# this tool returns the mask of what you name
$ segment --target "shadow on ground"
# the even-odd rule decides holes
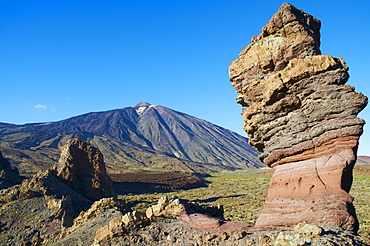
[[[213,197],[201,200],[195,200],[195,202],[201,203],[205,203],[214,202],[218,200],[219,199],[235,198],[237,197],[246,196],[246,194],[241,194],[237,195],[223,196]]]
[[[133,173],[111,174],[110,177],[112,178],[115,191],[116,191],[117,195],[137,194],[154,193],[163,193],[170,192],[178,190],[184,190],[208,186],[208,182],[204,179],[204,175],[202,175],[195,173],[173,172],[139,172],[137,173]]]

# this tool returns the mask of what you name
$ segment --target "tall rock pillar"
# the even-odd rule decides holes
[[[70,139],[61,149],[61,153],[60,158],[57,164],[52,167],[55,171],[58,179],[86,198],[93,201],[108,197],[114,197],[116,196],[111,178],[108,176],[102,154],[99,149],[79,139]]]
[[[260,35],[252,38],[252,43],[244,48],[237,59],[232,62],[229,68],[230,81],[238,93],[237,101],[243,106],[242,113],[245,123],[243,128],[248,134],[251,145],[261,152],[260,159],[267,165],[275,169],[261,216],[256,221],[256,228],[271,228],[288,227],[304,221],[324,227],[342,227],[355,232],[358,228],[358,223],[352,202],[353,198],[349,194],[352,182],[352,172],[356,159],[358,140],[363,130],[364,120],[355,117],[367,105],[367,97],[360,93],[355,92],[353,87],[345,84],[349,78],[348,69],[343,59],[321,54],[320,48],[320,21],[285,2],[262,30]]]

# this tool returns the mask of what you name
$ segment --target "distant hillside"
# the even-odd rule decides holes
[[[160,170],[165,169],[169,170],[205,172],[227,170],[242,169],[248,167],[260,167],[264,165],[257,158],[258,152],[248,145],[246,138],[236,133],[195,117],[162,106],[140,103],[132,107],[101,112],[93,112],[56,122],[19,125],[0,123],[0,149],[5,157],[14,165],[18,167],[21,173],[31,173],[48,167],[58,160],[59,154],[58,148],[66,143],[70,139],[76,137],[91,143],[100,149],[110,172],[127,172],[138,169],[145,170]]]
[[[370,156],[359,156],[358,155],[356,164],[361,164],[359,165],[364,164],[370,164]]]

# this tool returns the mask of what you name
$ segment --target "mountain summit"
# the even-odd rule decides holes
[[[6,158],[16,165],[22,173],[32,172],[49,167],[58,159],[59,152],[58,148],[64,145],[69,139],[78,138],[91,143],[102,151],[109,171],[128,171],[128,169],[163,169],[185,171],[208,172],[213,171],[242,169],[248,167],[258,167],[262,166],[257,157],[258,153],[248,145],[248,139],[236,133],[206,121],[162,106],[142,102],[134,106],[101,112],[92,112],[57,122],[17,125],[0,123],[0,148]]]

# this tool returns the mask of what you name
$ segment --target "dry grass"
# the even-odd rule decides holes
[[[359,234],[362,236],[367,236],[370,240],[370,202],[369,204],[370,198],[370,176],[366,175],[355,175],[353,185],[350,194],[355,198],[354,205],[356,210],[357,216],[360,222],[360,227]]]
[[[166,195],[174,195],[180,198],[189,200],[196,201],[202,204],[215,205],[219,204],[224,206],[226,219],[235,220],[255,221],[261,212],[262,206],[267,193],[268,185],[271,175],[261,174],[261,170],[253,169],[230,172],[223,172],[204,179],[209,183],[209,187],[204,187],[188,190],[182,190],[166,193],[161,193],[143,194],[135,195],[131,194],[120,197],[125,200],[135,209],[140,210],[144,210],[152,204],[156,203],[161,196]],[[267,173],[272,171],[263,171]]]

